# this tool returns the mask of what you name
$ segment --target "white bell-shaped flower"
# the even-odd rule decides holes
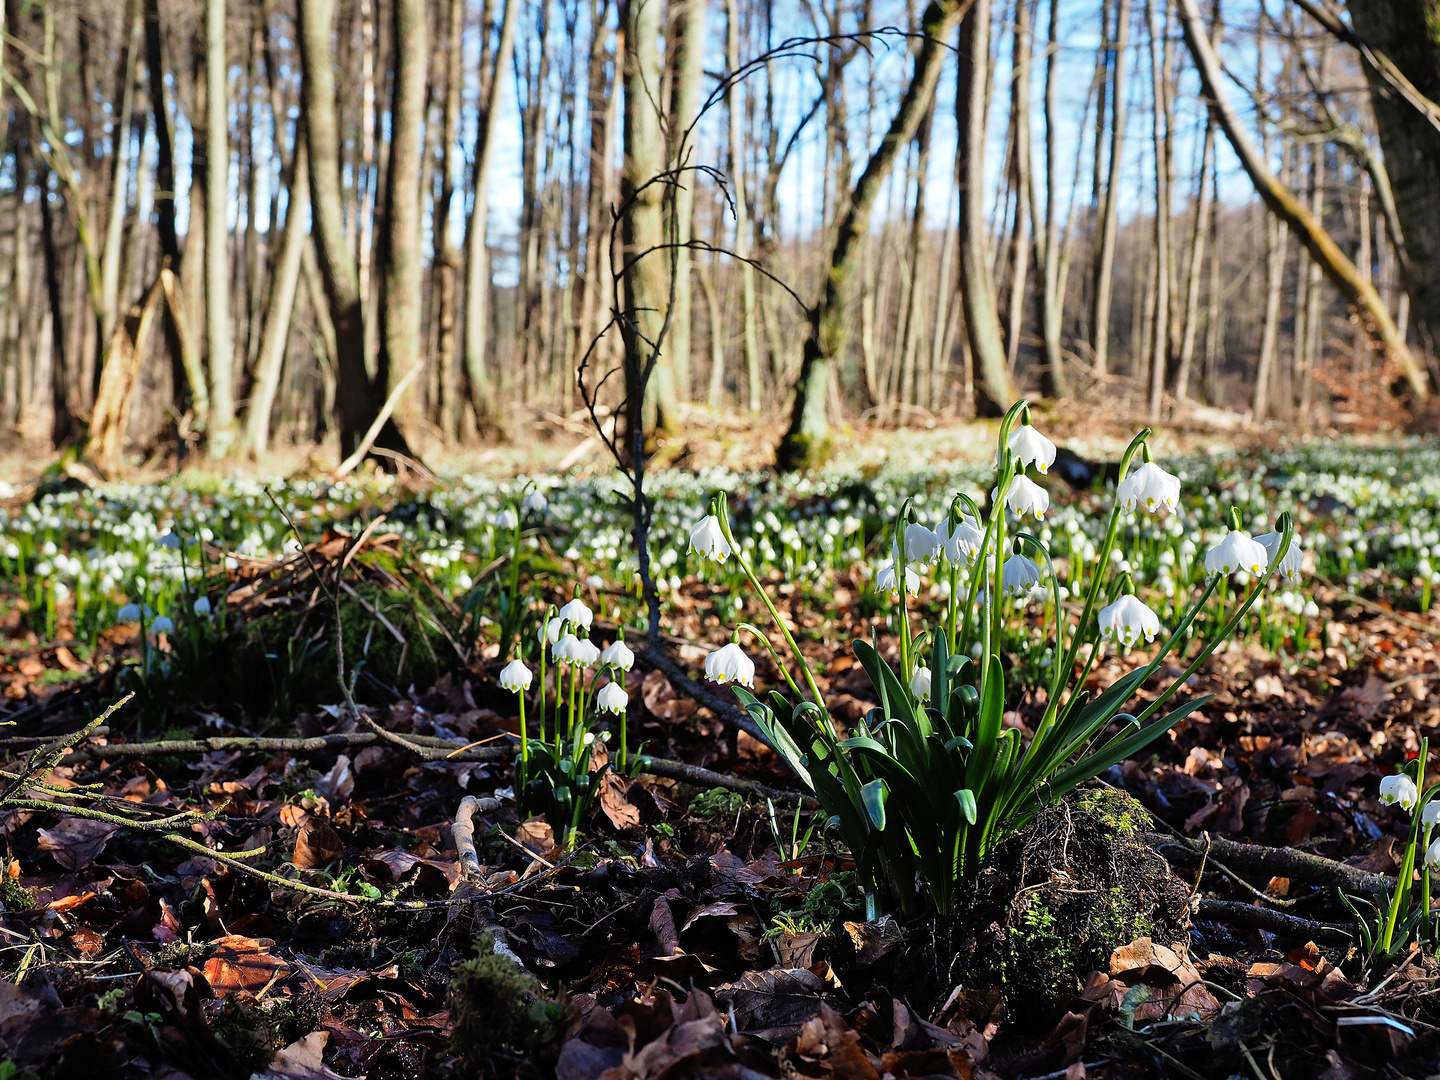
[[[1057,451],[1054,443],[1029,424],[1023,424],[1011,432],[1008,439],[1008,448],[1014,453],[1020,468],[1023,469],[1033,464],[1042,475],[1047,473],[1048,469],[1054,462]]]
[[[983,531],[974,523],[967,518],[963,518],[956,525],[954,530],[945,541],[943,550],[946,559],[951,563],[957,565],[968,565],[973,562],[983,541]]]
[[[1437,838],[1431,843],[1426,852],[1424,858],[1424,863],[1427,869],[1435,869],[1440,868],[1440,838]]]
[[[875,589],[877,593],[888,594],[892,601],[899,599],[899,594],[896,575],[896,570],[894,564],[886,564],[877,573]],[[911,596],[918,596],[921,582],[919,575],[908,564],[905,568],[905,581],[906,593]]]
[[[513,693],[520,693],[528,690],[533,683],[533,671],[519,659],[514,659],[502,669],[499,678],[501,687]]]
[[[1023,597],[1028,595],[1033,587],[1039,583],[1041,575],[1038,565],[1023,554],[1016,553],[1006,560],[1002,568],[1002,591],[1006,596]]]
[[[628,695],[622,686],[615,682],[609,682],[598,691],[596,698],[596,705],[599,710],[616,714],[624,713],[628,706]]]
[[[548,510],[548,499],[542,492],[533,489],[524,496],[521,505],[522,511],[537,515],[542,515]]]
[[[1299,579],[1303,555],[1298,535],[1292,535],[1292,539],[1286,551],[1276,565],[1276,570],[1287,580],[1293,582]],[[1267,562],[1274,560],[1284,533],[1273,531],[1253,538],[1265,548],[1267,555]]]
[[[1231,530],[1218,545],[1207,552],[1204,563],[1207,574],[1219,574],[1228,575],[1242,571],[1254,574],[1262,573],[1270,560],[1264,546],[1242,530]]]
[[[581,640],[573,634],[567,633],[552,646],[552,658],[556,663],[565,664],[573,664],[578,662],[584,651],[581,647]]]
[[[723,563],[731,553],[732,549],[721,528],[718,517],[712,514],[705,517],[690,532],[688,551]]]
[[[1440,819],[1440,799],[1432,799],[1427,801],[1422,811],[1422,823],[1427,827],[1433,828]]]
[[[932,674],[928,666],[918,666],[910,679],[909,688],[918,700],[927,700],[931,697],[932,681]]]
[[[920,564],[927,567],[933,565],[939,558],[942,552],[944,543],[942,536],[925,526],[918,523],[911,523],[904,531],[906,561]]]
[[[1098,616],[1102,639],[1116,641],[1128,649],[1143,638],[1147,642],[1152,642],[1160,628],[1158,616],[1133,594],[1125,594],[1111,604],[1101,609]]]
[[[1408,811],[1413,808],[1418,798],[1418,792],[1414,781],[1404,774],[1395,774],[1383,778],[1380,783],[1379,800],[1384,805],[1398,804],[1402,809]]]
[[[730,682],[753,688],[754,684],[755,665],[738,644],[732,642],[709,654],[705,663],[705,676],[708,680],[722,684]]]
[[[1182,484],[1178,477],[1169,473],[1153,462],[1146,462],[1122,479],[1117,488],[1117,499],[1122,509],[1133,510],[1138,505],[1154,513],[1163,507],[1173,513],[1177,508]]]
[[[173,550],[181,548],[183,543],[181,537],[172,530],[168,530],[157,538],[157,545],[163,548]]]
[[[154,634],[167,633],[173,632],[174,626],[173,622],[168,616],[157,616],[151,621],[150,628],[150,632]]]
[[[205,617],[210,615],[212,611],[212,604],[208,597],[204,596],[200,596],[193,602],[192,609],[196,616]]]
[[[546,645],[552,645],[559,641],[565,620],[556,616],[543,623],[538,630],[537,637],[542,648]]]
[[[1049,496],[1047,490],[1021,474],[1014,477],[1006,497],[1006,506],[1020,518],[1028,513],[1032,514],[1038,519],[1042,519],[1049,508]],[[992,492],[992,500],[996,493]]]
[[[601,664],[609,665],[626,672],[630,671],[633,665],[635,656],[632,650],[628,647],[623,639],[618,639],[603,650],[600,655]]]
[[[507,531],[515,529],[519,523],[518,516],[513,508],[508,506],[496,512],[491,521],[497,530]]]
[[[579,643],[575,650],[575,663],[582,667],[592,667],[600,661],[601,650],[590,639],[580,639]]]
[[[593,611],[577,596],[560,608],[557,615],[561,620],[568,621],[572,627],[587,630],[591,627],[593,620]]]

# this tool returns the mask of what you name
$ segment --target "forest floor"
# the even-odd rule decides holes
[[[547,822],[519,819],[508,793],[517,717],[492,647],[403,692],[376,682],[357,709],[307,704],[260,725],[196,695],[156,711],[125,712],[87,729],[149,653],[135,626],[116,625],[81,659],[64,627],[45,640],[11,619],[0,665],[5,691],[0,827],[7,848],[0,897],[0,1077],[363,1077],[558,1076],[560,1080],[707,1077],[1141,1077],[1429,1076],[1440,1070],[1439,966],[1427,949],[1372,963],[1342,891],[1363,909],[1398,872],[1406,822],[1378,800],[1379,780],[1440,735],[1440,618],[1323,583],[1303,666],[1249,643],[1215,654],[1192,687],[1216,696],[1142,760],[1124,762],[1007,847],[950,920],[896,913],[868,921],[852,866],[824,839],[795,844],[813,810],[776,754],[734,726],[734,710],[697,684],[713,590],[693,577],[671,598],[665,638],[642,648],[629,678],[631,739],[673,766],[607,786],[580,845],[566,851]],[[825,638],[805,646],[838,720],[851,724],[876,704],[844,640],[870,637],[872,615],[847,600],[864,586],[840,576]],[[1092,674],[1097,690],[1148,658],[1142,648]],[[1004,717],[1027,732],[1044,704],[1026,697]],[[1151,697],[1180,671],[1165,666],[1140,694]]]

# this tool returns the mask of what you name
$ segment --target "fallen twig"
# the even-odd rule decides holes
[[[698,785],[724,788],[741,794],[792,804],[798,800],[807,809],[819,805],[812,797],[797,792],[773,788],[755,781],[680,762],[661,759],[649,759],[647,764],[642,765],[642,771],[654,775]]]
[[[462,876],[467,879],[473,879],[479,876],[481,868],[475,846],[473,816],[477,813],[484,813],[492,811],[500,806],[500,800],[492,797],[481,799],[468,795],[461,801],[452,826],[452,835]]]
[[[1373,897],[1393,887],[1394,879],[1385,875],[1369,873],[1323,857],[1293,849],[1238,843],[1212,837],[1210,841],[1210,858],[1223,861],[1229,867],[1275,877],[1285,877],[1308,884],[1343,888],[1347,891]],[[1206,845],[1197,839],[1147,832],[1146,839],[1153,847],[1179,849],[1200,857]]]
[[[1302,941],[1308,940],[1327,945],[1349,945],[1353,939],[1349,929],[1337,924],[1324,923],[1238,902],[1206,899],[1199,899],[1196,912],[1199,918],[1225,923],[1234,926],[1254,928]]]

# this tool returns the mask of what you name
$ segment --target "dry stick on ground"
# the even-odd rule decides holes
[[[1394,879],[1380,874],[1369,873],[1339,862],[1291,848],[1279,848],[1239,843],[1211,837],[1209,841],[1210,859],[1223,861],[1231,867],[1273,877],[1285,877],[1308,884],[1343,888],[1350,892],[1376,897],[1394,887]],[[1175,848],[1200,856],[1206,849],[1202,840],[1147,832],[1146,839],[1156,849]]]
[[[1344,926],[1310,920],[1240,902],[1200,899],[1197,904],[1196,914],[1200,918],[1240,927],[1255,928],[1302,941],[1313,940],[1318,944],[1333,945],[1350,945],[1354,935]]]
[[[340,752],[391,741],[374,732],[355,732],[303,738],[274,738],[218,737],[195,740],[167,740],[94,746],[75,746],[59,761],[149,759],[166,755],[177,756],[200,755],[214,752],[318,754]],[[788,805],[802,797],[807,807],[813,804],[806,795],[681,762],[647,757],[640,772],[702,786],[717,787]],[[491,763],[513,761],[517,748],[512,744],[479,747],[430,736],[406,736],[401,748],[427,761],[442,761]]]
[[[475,845],[473,816],[477,813],[491,812],[500,806],[500,800],[495,798],[478,799],[473,796],[467,796],[461,801],[451,829],[462,877],[472,879],[479,877],[481,867]]]

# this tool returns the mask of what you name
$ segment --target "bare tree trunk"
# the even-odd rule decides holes
[[[439,198],[434,213],[434,244],[438,266],[436,303],[438,327],[437,343],[440,397],[438,418],[440,428],[447,441],[456,441],[460,430],[460,411],[459,345],[457,331],[457,277],[460,267],[460,256],[452,237],[452,208],[461,158],[458,140],[462,105],[463,71],[464,0],[447,0],[445,61],[446,81],[442,120],[442,174]]]
[[[1047,381],[1051,396],[1065,397],[1068,389],[1061,349],[1064,301],[1060,280],[1060,257],[1059,166],[1056,141],[1058,118],[1057,112],[1060,0],[1049,0],[1049,19],[1045,77],[1044,110],[1046,157],[1046,202],[1043,265],[1042,331],[1045,348]]]
[[[1149,395],[1149,415],[1152,422],[1158,422],[1161,418],[1168,363],[1170,299],[1171,233],[1168,152],[1171,135],[1168,126],[1166,72],[1162,46],[1164,32],[1156,5],[1162,3],[1168,4],[1168,0],[1146,0],[1152,79],[1153,111],[1153,141],[1156,186],[1155,235],[1157,268]]]
[[[697,123],[702,102],[703,63],[705,47],[707,0],[673,0],[671,13],[673,38],[672,107],[668,121],[670,168],[681,169],[697,164],[698,131],[689,130]],[[691,242],[694,229],[694,192],[700,181],[699,172],[687,171],[679,173],[671,195],[674,219],[670,231],[675,247],[671,261],[674,275],[670,338],[677,400],[689,401],[692,322]]]
[[[738,264],[741,287],[741,340],[749,412],[757,415],[762,409],[763,395],[756,309],[755,269],[750,264],[750,223],[747,199],[743,130],[745,105],[743,81],[733,76],[740,64],[739,47],[740,28],[738,0],[726,0],[726,70],[732,77],[727,80],[725,94],[728,121],[729,163],[728,183],[735,213],[735,233],[733,251]]]
[[[350,456],[377,414],[365,365],[365,335],[357,271],[346,242],[343,220],[340,169],[340,135],[336,117],[334,68],[330,40],[335,0],[297,0],[300,52],[303,71],[302,98],[311,175],[312,232],[336,342],[336,424],[340,434],[342,458]]]
[[[421,326],[423,269],[421,251],[421,197],[424,118],[429,61],[427,0],[393,0],[391,9],[395,59],[383,235],[380,244],[382,287],[379,309],[379,383],[389,395],[410,377],[411,368],[424,363],[421,353]],[[399,427],[421,414],[412,403],[419,396],[406,392],[397,402],[392,416]]]
[[[667,357],[669,304],[663,214],[665,184],[657,179],[664,166],[660,113],[662,65],[659,49],[661,0],[625,0],[621,10],[626,29],[624,61],[624,151],[621,234],[625,272],[621,323],[625,346],[626,394],[630,407],[628,439],[635,440],[634,423],[640,423],[647,437],[658,431],[674,431],[677,421],[673,363]]]
[[[925,305],[925,255],[927,231],[925,194],[927,185],[931,137],[936,103],[933,94],[916,134],[915,195],[909,232],[908,253],[910,275],[904,308],[901,367],[902,373],[902,399],[921,407],[927,407],[929,400],[928,380],[918,378],[917,370],[922,331],[922,310]]]
[[[271,412],[281,379],[294,304],[301,272],[302,256],[307,238],[311,198],[308,158],[302,119],[297,134],[283,236],[271,280],[271,290],[260,341],[256,375],[247,416],[247,450],[252,457],[258,457],[268,450]]]
[[[1123,152],[1127,104],[1126,52],[1130,17],[1130,0],[1118,0],[1114,44],[1114,66],[1111,83],[1111,132],[1107,181],[1102,212],[1101,230],[1095,265],[1095,287],[1092,320],[1093,372],[1098,379],[1109,373],[1109,338],[1115,254],[1118,225],[1118,207],[1123,169]]]
[[[1297,232],[1313,258],[1319,262],[1333,282],[1373,325],[1375,335],[1400,365],[1415,399],[1424,401],[1430,393],[1427,377],[1414,358],[1373,285],[1365,279],[1307,208],[1274,177],[1232,108],[1221,81],[1220,65],[1204,29],[1197,0],[1179,0],[1187,45],[1194,57],[1210,107],[1262,199],[1274,214]]]
[[[1318,261],[1309,257],[1306,253],[1306,296],[1304,350],[1299,379],[1300,384],[1299,397],[1302,416],[1308,420],[1313,404],[1314,373],[1318,364],[1321,335],[1321,279],[1322,269]],[[1312,216],[1318,221],[1323,221],[1325,174],[1325,148],[1323,144],[1312,144],[1311,202],[1310,207]],[[1322,71],[1326,70],[1322,59]]]
[[[1008,299],[1006,338],[1007,371],[1013,380],[1016,370],[1025,311],[1031,243],[1030,227],[1033,220],[1032,190],[1031,133],[1029,92],[1032,45],[1030,0],[1017,0],[1013,55],[1012,116],[1015,205],[1013,225],[1010,294]]]
[[[850,318],[848,282],[857,263],[862,241],[868,236],[870,211],[900,151],[914,136],[933,93],[948,50],[946,42],[971,0],[931,0],[920,21],[924,37],[915,58],[912,76],[888,130],[849,195],[847,212],[838,227],[819,303],[812,310],[788,431],[778,451],[778,462],[783,469],[809,466],[826,456],[829,437],[828,408],[833,363],[840,361],[848,338]],[[980,0],[974,11],[987,10],[984,6],[989,0]]]
[[[110,207],[101,262],[102,313],[101,324],[102,340],[108,341],[118,315],[121,260],[125,229],[129,164],[130,127],[133,107],[136,65],[140,49],[143,19],[136,0],[127,0],[126,10],[129,35],[122,53],[117,78],[117,96],[120,102],[120,113],[113,123],[110,198]]]
[[[156,136],[156,157],[154,202],[161,258],[176,272],[181,268],[181,258],[176,225],[176,182],[172,133],[165,82],[166,67],[163,49],[158,0],[145,0],[144,11],[148,86]],[[162,324],[170,356],[173,403],[177,417],[193,409],[197,424],[203,428],[208,420],[208,389],[203,376],[203,367],[192,334],[180,332],[167,292],[167,302]],[[189,298],[181,298],[178,303],[187,304]],[[182,314],[179,320],[190,326]]]
[[[957,141],[957,164],[960,212],[959,237],[960,286],[965,326],[973,363],[981,378],[978,388],[992,411],[1005,409],[1017,396],[1009,376],[1005,347],[1002,341],[992,274],[988,226],[984,205],[986,124],[990,76],[989,63],[991,28],[989,0],[977,0],[961,23],[956,118],[961,137]]]
[[[505,0],[498,47],[483,87],[483,108],[479,115],[471,179],[473,203],[467,226],[465,291],[464,356],[466,374],[477,427],[482,431],[503,431],[502,411],[493,400],[494,393],[487,358],[488,347],[490,270],[487,237],[488,213],[488,183],[495,138],[500,122],[500,101],[505,67],[513,47],[517,0]],[[482,33],[489,33],[489,27],[482,27]]]
[[[228,131],[228,67],[226,57],[226,0],[205,0],[206,144],[212,191],[205,208],[205,284],[207,347],[210,382],[210,423],[208,433],[209,456],[223,459],[230,453],[234,437],[235,415],[233,361],[229,304],[230,281],[226,198],[229,158]]]
[[[710,364],[707,403],[711,408],[719,408],[723,397],[725,381],[724,345],[723,341],[724,321],[718,290],[712,280],[714,271],[708,274],[698,274],[706,303],[709,328]]]
[[[1215,136],[1213,120],[1207,115],[1196,199],[1196,212],[1191,241],[1180,353],[1173,391],[1177,399],[1183,401],[1188,398],[1200,309],[1200,294],[1207,238],[1209,233],[1212,204],[1208,179],[1214,160]]]

